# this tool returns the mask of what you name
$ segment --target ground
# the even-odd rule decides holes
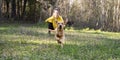
[[[53,32],[51,36],[48,35],[46,26],[45,26],[42,24],[0,24],[0,60],[120,60],[120,33],[110,32],[103,32],[99,30],[90,30],[86,29],[80,30],[69,29],[71,30],[66,29],[65,32],[66,36],[65,43],[63,48],[60,48],[60,47],[57,43],[54,37],[54,33]]]

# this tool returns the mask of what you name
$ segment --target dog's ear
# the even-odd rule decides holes
[[[66,18],[65,22],[64,20],[64,24],[65,26],[68,22],[68,18]]]

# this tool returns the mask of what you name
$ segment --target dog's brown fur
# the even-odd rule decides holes
[[[64,28],[64,23],[62,23],[58,22],[57,25],[58,23],[58,27],[56,29],[55,39],[57,40],[58,44],[62,45],[60,46],[63,47],[64,39],[65,39]]]

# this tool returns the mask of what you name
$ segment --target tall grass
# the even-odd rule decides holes
[[[0,25],[0,60],[120,60],[120,33],[106,32],[99,31],[87,30],[66,30],[65,32],[66,36],[65,43],[63,48],[59,48],[61,47],[59,46],[54,38],[54,32],[50,37],[47,33],[47,29],[46,26],[41,26],[40,24],[34,25],[24,24],[26,25],[20,24],[10,24],[5,25]]]

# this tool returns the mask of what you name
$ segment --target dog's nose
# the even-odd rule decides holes
[[[60,30],[62,27],[62,25],[60,25]]]

